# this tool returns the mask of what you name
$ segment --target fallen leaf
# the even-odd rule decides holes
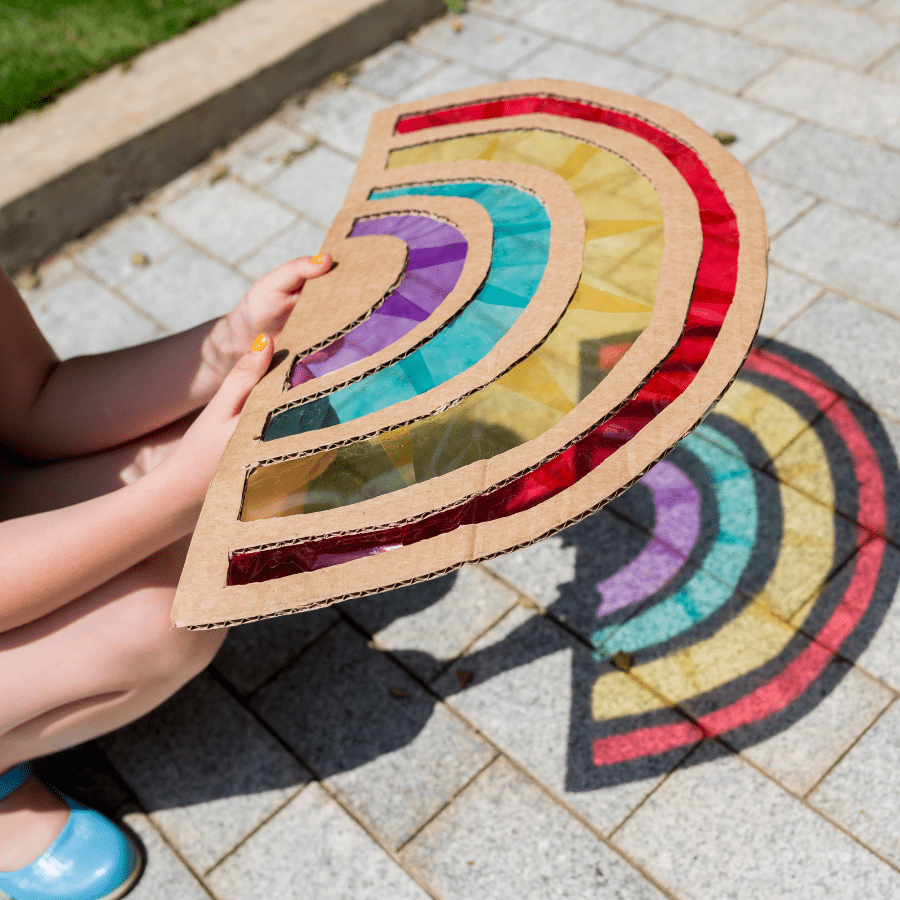
[[[737,136],[733,133],[722,131],[718,131],[714,133],[714,137],[723,145],[727,146],[737,141]]]
[[[398,699],[406,699],[410,696],[409,692],[397,687],[391,687],[390,692],[391,696]]]
[[[457,670],[455,674],[458,680],[461,689],[465,689],[471,680],[473,675],[472,671],[468,670]]]
[[[632,655],[624,651],[620,650],[613,655],[610,660],[616,668],[626,672],[630,671],[632,665],[633,659]]]
[[[229,167],[223,164],[219,164],[213,167],[210,178],[209,183],[213,184],[227,177],[230,173]]]
[[[148,256],[141,252],[134,252],[131,258],[131,264],[136,267],[146,267],[150,265],[150,260]]]

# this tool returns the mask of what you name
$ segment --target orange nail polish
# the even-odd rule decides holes
[[[312,264],[317,265],[321,265],[324,261],[325,258],[323,254],[320,254],[310,259]]]
[[[268,340],[264,334],[260,334],[251,346],[251,350],[256,351],[260,351],[264,349],[268,344]]]

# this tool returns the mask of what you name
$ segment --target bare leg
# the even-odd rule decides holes
[[[225,630],[194,632],[170,628],[170,608],[189,542],[184,538],[90,593],[48,615],[0,635],[0,773],[18,763],[69,747],[118,728],[156,707],[209,664],[225,637]],[[72,503],[113,489],[137,477],[160,461],[184,431],[186,422],[154,434],[154,441],[126,446],[97,456],[36,467],[5,466],[6,480],[3,493],[6,515],[17,516]],[[11,871],[32,863],[51,843],[66,821],[68,809],[34,778],[0,803],[0,871]]]

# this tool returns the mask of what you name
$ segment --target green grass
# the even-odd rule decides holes
[[[0,123],[8,121],[24,110],[36,108],[91,75],[132,58],[146,48],[177,35],[240,0],[0,0]]]

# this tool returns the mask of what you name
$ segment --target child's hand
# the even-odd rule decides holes
[[[323,274],[330,269],[333,260],[327,253],[312,258],[302,257],[289,261],[265,275],[251,287],[233,311],[218,321],[205,342],[202,354],[204,364],[219,384],[260,333],[267,334],[272,342],[277,340],[306,280]]]
[[[184,514],[185,534],[193,529],[215,469],[236,426],[241,410],[252,389],[267,371],[273,356],[273,340],[267,335],[260,333],[249,350],[239,358],[215,395],[187,430],[172,453],[146,477],[157,481],[165,497],[174,501]]]

